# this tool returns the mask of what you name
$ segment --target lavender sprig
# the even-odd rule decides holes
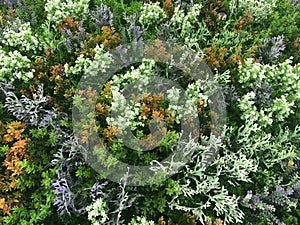
[[[299,2],[297,1],[299,0],[290,0],[290,4],[295,5],[293,6],[297,6]]]
[[[297,207],[298,199],[294,196],[295,190],[292,189],[299,187],[296,185],[286,191],[283,187],[279,186],[276,187],[276,190],[270,193],[256,194],[254,195],[251,190],[247,192],[247,195],[242,197],[240,201],[241,205],[253,211],[253,216],[259,219],[264,219],[278,225],[286,225],[276,217],[276,208],[286,207],[290,210]]]
[[[101,5],[101,7],[99,7],[97,6],[96,10],[92,10],[90,14],[91,19],[96,28],[97,28],[100,30],[102,26],[108,26],[112,27],[113,25],[113,14],[110,8],[111,7],[109,7],[105,5]]]
[[[22,7],[23,5],[23,1],[19,0],[2,0],[1,2],[0,0],[0,5],[2,4],[7,7],[10,8],[12,8],[14,6]]]
[[[77,51],[78,52],[82,51],[82,47],[81,46],[84,42],[86,36],[85,35],[85,31],[83,27],[82,28],[82,23],[81,21],[78,25],[77,23],[77,28],[78,32],[75,34],[72,33],[70,29],[64,28],[61,30],[61,34],[67,39],[62,43],[67,49],[68,53],[73,53]]]
[[[227,101],[226,100],[227,105],[229,102],[233,103],[238,101],[240,98],[240,97],[237,90],[236,90],[235,86],[231,85],[226,85],[224,89],[224,91],[225,97]]]
[[[122,38],[125,43],[130,42],[136,42],[143,41],[143,40],[142,36],[144,31],[140,28],[142,27],[136,25],[138,20],[137,14],[134,14],[127,17],[125,17],[127,24],[122,30]]]
[[[262,44],[259,48],[260,59],[264,64],[273,63],[279,58],[284,50],[285,50],[284,35],[280,35],[280,36],[269,38],[261,39]]]
[[[254,88],[255,96],[256,96],[254,100],[257,105],[259,106],[263,105],[266,106],[270,106],[273,102],[272,98],[271,98],[273,91],[273,90],[270,85],[266,84],[268,83],[262,82],[261,80],[257,82],[255,87]]]

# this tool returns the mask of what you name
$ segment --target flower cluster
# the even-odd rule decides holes
[[[238,13],[245,13],[246,11],[250,11],[250,12],[253,16],[254,20],[258,21],[264,19],[273,12],[276,7],[276,1],[262,0],[241,0],[237,1],[233,0],[231,1],[230,2],[230,11],[235,14]]]
[[[27,56],[24,56],[17,50],[12,51],[8,52],[4,51],[2,47],[0,45],[0,81],[3,81],[3,79],[8,79],[9,81],[13,81],[18,79],[27,82],[32,78],[33,78],[33,72],[30,68],[30,61]]]
[[[143,97],[147,96],[145,87],[149,84],[154,76],[154,70],[155,62],[152,60],[145,60],[137,69],[131,68],[131,71],[127,71],[124,75],[118,76],[113,76],[111,88],[113,96],[112,106],[110,107],[111,112],[119,112],[116,118],[107,118],[108,124],[116,127],[122,131],[127,127],[129,127],[133,130],[135,130],[140,126],[144,127],[143,120],[147,118],[146,116],[141,117],[140,112],[142,109],[142,103],[133,100],[129,101],[121,92],[122,88],[126,88],[127,84],[136,82],[137,88],[143,94],[140,96],[135,96],[135,98]],[[203,86],[200,81],[188,85],[187,89],[183,90],[173,87],[167,90],[165,98],[169,101],[167,110],[173,115],[176,115],[176,119],[177,124],[180,124],[180,120],[184,118],[195,118],[197,115],[197,104],[202,106],[203,108],[208,106],[208,96],[205,96],[202,92],[201,86]],[[180,99],[183,94],[189,99],[184,102]],[[143,85],[140,81],[143,80]],[[133,121],[137,119],[139,121]],[[151,89],[148,94],[152,91]]]
[[[22,1],[20,0],[5,0],[3,1],[3,5],[5,5],[7,7],[11,7],[15,5],[21,6],[22,5]]]
[[[111,112],[122,112],[115,118],[107,118],[108,124],[116,127],[121,130],[125,130],[125,128],[130,127],[134,130],[139,126],[143,125],[142,122],[133,122],[135,118],[137,118],[139,114],[141,105],[139,102],[133,102],[135,101],[126,102],[128,101],[120,91],[125,87],[126,89],[126,84],[143,79],[144,84],[146,84],[148,77],[153,76],[153,70],[155,63],[153,60],[149,61],[146,60],[142,65],[140,65],[138,69],[131,68],[131,71],[127,71],[124,75],[120,76],[116,76],[116,75],[112,77],[112,82],[111,89],[113,96],[113,100],[112,105],[110,109]]]
[[[293,194],[295,193],[293,189],[286,190],[280,186],[276,186],[276,190],[270,193],[256,194],[254,195],[252,191],[248,191],[246,196],[243,196],[240,201],[243,206],[253,211],[254,218],[249,219],[252,221],[259,218],[259,219],[263,218],[278,225],[283,225],[286,223],[281,222],[275,215],[276,210],[279,210],[280,207],[287,207],[289,211],[297,206],[298,199],[294,198]]]
[[[166,16],[163,9],[159,6],[159,2],[155,2],[157,3],[153,3],[145,4],[142,8],[141,14],[139,18],[139,22],[142,26],[147,27],[151,26],[152,25],[157,25],[161,23],[166,17]]]
[[[267,112],[267,110],[261,109],[259,111],[255,105],[255,100],[256,96],[254,92],[252,91],[253,92],[249,92],[243,96],[241,98],[238,105],[239,105],[239,109],[243,112],[242,119],[252,121],[253,123],[257,123],[264,127],[265,127],[272,124],[273,123],[272,114],[271,112]]]
[[[130,225],[153,225],[155,224],[154,221],[149,221],[145,218],[143,217],[139,217],[139,216],[135,219],[134,217],[130,223],[127,224]]]
[[[171,89],[167,91],[167,98],[170,102],[169,108],[172,114],[176,115],[176,121],[179,125],[181,119],[191,117],[193,118],[197,116],[197,112],[196,103],[203,108],[208,106],[209,101],[207,96],[203,94],[201,89],[201,85],[199,81],[196,82],[188,85],[186,89],[184,94],[188,97],[188,99],[184,104],[180,103],[180,98],[181,94],[183,94],[180,89],[174,88]]]
[[[69,77],[79,77],[85,74],[89,77],[93,76],[97,76],[100,68],[100,72],[105,72],[109,67],[110,61],[111,63],[111,58],[109,54],[104,52],[104,46],[102,45],[97,45],[93,50],[94,54],[95,52],[94,59],[92,60],[84,56],[85,55],[80,55],[75,61],[75,65],[71,66],[70,66],[66,63],[64,66],[64,71],[66,76]]]
[[[244,66],[240,66],[240,73],[238,81],[241,85],[242,88],[248,90],[241,98],[238,104],[239,109],[242,111],[242,119],[251,120],[258,123],[263,127],[270,125],[275,121],[284,121],[290,114],[294,113],[293,108],[298,100],[300,95],[299,80],[299,65],[293,66],[291,65],[291,60],[287,60],[277,66],[273,65],[264,65],[257,63],[253,64],[251,59],[248,59]],[[263,91],[259,86],[264,83],[265,88]],[[271,96],[273,100],[269,100]]]
[[[33,33],[29,22],[24,23],[20,24],[18,23],[20,22],[11,22],[10,26],[7,26],[5,30],[3,31],[2,44],[6,46],[15,48],[23,52],[30,52],[31,50],[34,54],[38,54],[36,53],[41,50],[40,44],[37,35]],[[17,30],[11,29],[11,28],[16,26]]]
[[[106,208],[106,204],[103,200],[102,198],[98,198],[97,200],[90,205],[86,207],[86,209],[88,213],[88,220],[92,222],[91,223],[92,225],[96,225],[105,224],[108,218],[108,213]]]
[[[56,25],[61,22],[62,22],[63,17],[64,18],[70,17],[78,20],[82,20],[86,19],[89,13],[89,0],[81,0],[77,1],[67,0],[47,0],[47,2],[45,5],[45,10],[47,14],[47,17],[48,21],[54,22]]]

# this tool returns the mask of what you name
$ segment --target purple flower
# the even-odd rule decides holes
[[[287,195],[293,195],[294,194],[294,190],[292,189],[290,189],[286,191]]]
[[[278,192],[285,193],[285,189],[280,186],[276,186],[276,192]]]

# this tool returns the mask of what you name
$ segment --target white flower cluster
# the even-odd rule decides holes
[[[47,2],[45,5],[45,10],[47,13],[47,19],[52,22],[55,22],[57,26],[57,24],[62,21],[63,18],[70,17],[77,20],[85,20],[86,18],[89,14],[89,1],[91,0],[80,0],[76,1],[68,0],[47,0]]]
[[[25,23],[24,23],[19,26],[19,23],[16,24],[16,22],[12,22],[11,25],[13,27],[18,27],[16,32],[15,29],[10,29],[10,26],[7,26],[5,30],[3,32],[3,37],[2,44],[10,47],[14,47],[19,49],[20,51],[25,52],[31,51],[37,54],[37,50],[41,50],[41,47],[38,40],[37,35],[32,33],[31,27],[29,22]]]
[[[271,110],[272,110],[273,113],[275,118],[277,118],[278,121],[283,121],[292,113],[294,113],[295,112],[291,109],[295,106],[294,101],[289,101],[286,99],[290,97],[287,95],[283,95],[278,98],[275,99]],[[299,85],[300,85],[299,81],[298,84]]]
[[[294,113],[293,109],[296,101],[299,101],[300,97],[300,64],[293,66],[291,65],[292,61],[288,59],[284,62],[277,65],[263,65],[259,63],[252,63],[252,59],[248,59],[243,66],[241,65],[239,69],[240,74],[238,80],[242,88],[254,90],[256,84],[260,81],[264,82],[272,88],[273,92],[269,97],[273,100],[270,106],[261,106],[257,107],[255,104],[255,99],[261,96],[256,96],[255,92],[251,91],[242,96],[238,105],[239,108],[242,112],[242,119],[246,120],[250,120],[254,123],[257,122],[260,126],[265,127],[272,124],[274,120],[279,121],[284,121],[292,113]]]
[[[131,67],[131,70],[120,76],[118,75],[114,75],[112,78],[112,85],[111,89],[114,90],[118,90],[122,88],[127,84],[129,83],[137,80],[146,78],[153,75],[153,70],[155,65],[155,61],[153,60],[143,60],[142,64],[136,69],[133,68],[135,67]]]
[[[99,46],[97,45],[94,49],[95,54],[93,62],[92,60],[81,55],[76,59],[75,64],[74,66],[70,66],[67,64],[64,65],[65,70],[65,74],[67,77],[74,76],[88,75],[89,77],[93,76],[97,76],[99,72],[103,72],[104,73],[108,69],[112,59],[111,58],[109,53],[105,53],[103,44]]]
[[[187,46],[191,48],[196,47],[199,51],[200,49],[198,42],[205,40],[205,37],[209,35],[210,33],[206,26],[204,22],[197,21],[200,14],[202,7],[202,5],[198,4],[196,4],[191,7],[189,12],[186,14],[178,7],[175,8],[174,13],[170,21],[171,22],[171,26],[173,29],[175,33],[177,38],[184,42]],[[199,27],[195,30],[195,24],[196,22]]]
[[[135,219],[134,217],[132,220],[128,225],[153,225],[155,224],[154,221],[149,221],[145,218],[143,217],[139,217],[139,216]]]
[[[152,2],[148,4],[144,4],[142,8],[141,14],[139,18],[139,23],[145,27],[147,27],[153,25],[157,25],[161,23],[166,17],[166,16],[163,9],[159,6],[159,2],[153,3]]]
[[[230,3],[230,10],[232,13],[236,13],[250,11],[255,21],[256,20],[257,21],[265,18],[272,13],[276,6],[276,0],[241,0],[235,1],[237,0],[231,0]]]
[[[7,53],[3,50],[1,46],[0,47],[0,82],[4,79],[8,79],[10,81],[14,81],[15,79],[19,79],[25,81],[26,83],[29,79],[33,78],[33,72],[30,68],[30,61],[26,56],[22,56],[21,53],[16,50],[12,52],[13,51],[11,51]]]
[[[90,205],[86,207],[86,209],[88,213],[88,220],[92,222],[90,223],[93,225],[100,225],[105,223],[108,219],[107,210],[105,201],[101,198],[98,198],[95,202]]]

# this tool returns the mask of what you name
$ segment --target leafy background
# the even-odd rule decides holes
[[[300,194],[299,168],[300,150],[300,57],[300,7],[297,0],[194,0],[137,1],[87,0],[1,0],[0,5],[0,158],[0,224],[148,224],[168,225],[197,224],[283,224],[292,225],[299,224],[300,216],[299,198]],[[147,96],[140,101],[140,107],[135,117],[129,121],[140,139],[152,137],[144,126],[149,124],[151,118],[162,118],[167,124],[166,135],[154,151],[133,153],[116,138],[117,130],[108,120],[114,102],[118,106],[112,82],[107,82],[99,94],[90,89],[78,96],[74,95],[77,85],[83,73],[104,69],[109,63],[108,51],[117,48],[122,56],[122,48],[117,46],[135,41],[142,44],[144,40],[154,40],[158,48],[148,50],[159,58],[168,56],[158,54],[167,50],[162,41],[174,41],[198,55],[213,71],[225,94],[227,115],[224,136],[216,134],[208,138],[213,125],[210,121],[214,114],[208,108],[200,86],[189,77],[187,73],[170,69],[166,66],[146,59],[138,65],[127,65],[117,75],[113,83],[125,84],[129,79],[158,75],[172,79],[185,88],[194,87],[190,92],[197,100],[195,104],[201,124],[199,142],[182,143],[186,150],[193,152],[192,159],[179,173],[158,184],[134,187],[128,185],[130,171],[117,183],[107,180],[104,176],[97,173],[86,163],[80,149],[80,144],[72,132],[72,106],[76,107],[83,114],[85,109],[80,106],[84,98],[97,98],[96,111],[98,133],[106,148],[115,158],[134,165],[148,165],[169,155],[179,138],[178,114],[172,112],[168,101],[160,96]],[[201,166],[202,153],[217,147],[219,152],[207,169]],[[114,158],[104,159],[107,169],[115,163]],[[89,121],[81,121],[80,127],[88,127]],[[83,138],[89,134],[89,129],[83,131]],[[170,96],[176,98],[176,94]]]

